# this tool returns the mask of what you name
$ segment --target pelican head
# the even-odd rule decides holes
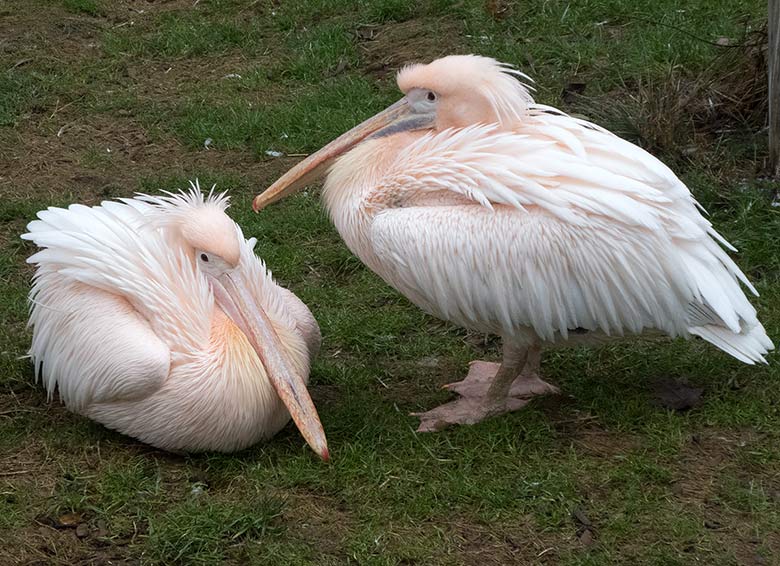
[[[528,76],[491,58],[473,55],[461,55],[440,58],[428,64],[415,64],[402,68],[397,77],[397,83],[404,96],[391,106],[347,132],[298,164],[252,201],[255,212],[313,182],[327,172],[335,159],[367,139],[407,132],[431,130],[437,131],[474,125],[495,123],[506,126],[521,118],[533,101],[528,86],[517,79],[531,80]]]
[[[208,281],[216,304],[244,334],[265,368],[268,378],[303,436],[312,449],[326,461],[329,457],[326,438],[315,407],[308,393],[304,379],[294,369],[268,315],[249,290],[248,271],[240,267],[242,233],[225,212],[227,196],[211,196],[205,201],[199,188],[195,186],[189,195],[173,195],[166,197],[146,197],[148,201],[164,203],[165,215],[158,221],[181,236],[181,245],[192,258],[195,267]]]

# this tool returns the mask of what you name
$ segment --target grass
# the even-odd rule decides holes
[[[169,563],[185,562],[190,564],[205,563],[216,563],[226,558],[226,546],[228,552],[236,547],[260,545],[266,535],[278,535],[279,528],[274,526],[274,522],[281,514],[282,505],[280,501],[269,499],[254,499],[232,502],[210,501],[210,496],[194,489],[191,498],[167,511],[150,524],[149,542],[151,559]],[[241,548],[241,552],[252,552],[252,549]]]
[[[707,209],[717,229],[740,249],[737,260],[762,294],[754,301],[770,336],[780,337],[780,212],[768,204],[778,185],[759,176],[767,146],[759,123],[736,120],[705,124],[678,103],[693,84],[703,96],[731,91],[727,80],[741,60],[723,62],[719,37],[738,41],[765,21],[765,2],[716,0],[692,5],[665,0],[641,6],[622,0],[517,3],[384,0],[339,0],[272,2],[232,0],[130,4],[79,0],[14,2],[0,11],[0,62],[0,432],[0,563],[285,564],[753,564],[777,562],[780,551],[780,398],[777,366],[745,367],[700,341],[624,342],[598,348],[549,351],[543,370],[567,395],[535,401],[525,411],[436,435],[416,435],[409,414],[449,398],[438,386],[463,374],[470,359],[498,357],[497,342],[429,318],[372,274],[345,248],[320,206],[316,188],[254,216],[250,198],[291,166],[295,159],[271,157],[265,152],[308,153],[397,98],[392,73],[402,63],[452,52],[476,52],[514,62],[536,78],[538,100],[590,115],[655,152],[678,172]],[[312,371],[312,392],[329,437],[333,462],[325,466],[314,457],[291,426],[268,442],[236,454],[167,455],[102,428],[47,401],[23,356],[29,343],[25,297],[32,272],[24,260],[33,251],[17,237],[39,209],[184,186],[194,177],[231,191],[233,215],[278,278],[308,304],[320,323],[325,343]],[[677,377],[705,390],[702,405],[684,414],[655,406],[651,383],[659,377]],[[586,84],[574,102],[560,99],[568,84]],[[64,525],[69,516],[84,526]]]
[[[105,46],[106,51],[113,56],[132,55],[138,56],[186,58],[221,55],[232,49],[240,49],[249,55],[263,51],[263,41],[259,30],[248,23],[237,18],[223,17],[211,17],[196,12],[191,14],[174,12],[160,16],[154,27],[143,33],[139,41],[138,33],[121,31],[108,34]]]
[[[67,11],[77,14],[84,14],[95,17],[102,15],[103,13],[99,3],[94,0],[63,0],[63,5]]]

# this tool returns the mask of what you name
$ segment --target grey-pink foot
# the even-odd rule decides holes
[[[558,388],[541,380],[535,373],[523,372],[513,382],[507,396],[500,399],[488,399],[488,390],[500,367],[498,363],[475,361],[470,364],[469,372],[465,380],[445,385],[446,389],[458,393],[460,398],[423,413],[411,413],[421,419],[417,432],[435,432],[456,424],[475,424],[489,417],[521,409],[529,403],[530,398],[536,395],[560,393]]]
[[[411,413],[411,416],[419,417],[421,422],[416,432],[436,432],[457,424],[475,424],[487,418],[508,412],[519,410],[529,403],[529,399],[521,399],[508,397],[500,401],[491,403],[486,397],[477,397],[467,396],[439,406],[431,410],[421,413]]]
[[[469,365],[469,371],[466,378],[461,381],[447,384],[442,387],[465,397],[484,397],[501,364],[481,361],[472,361]]]
[[[529,398],[540,395],[555,394],[560,394],[559,388],[543,380],[537,374],[528,374],[524,373],[517,377],[510,387],[509,396],[519,398]]]
[[[457,393],[465,397],[481,397],[485,395],[501,364],[481,361],[475,361],[470,364],[469,372],[465,380],[444,385],[444,388]],[[510,397],[528,398],[539,395],[552,394],[560,394],[559,388],[544,381],[534,372],[526,368],[512,383],[509,393]]]

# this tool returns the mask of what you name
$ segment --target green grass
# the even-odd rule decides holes
[[[249,147],[263,157],[265,150],[288,151],[313,151],[337,135],[344,123],[360,117],[366,118],[370,115],[360,105],[365,103],[377,105],[377,100],[387,101],[376,93],[369,81],[361,77],[347,77],[329,80],[325,83],[329,88],[314,91],[310,87],[297,92],[293,97],[270,104],[256,103],[238,100],[218,103],[195,95],[188,101],[178,103],[172,129],[182,141],[193,147],[200,146],[206,138],[212,138],[216,148],[233,149]],[[303,114],[298,111],[302,105],[308,107],[311,111]]]
[[[58,78],[57,76],[48,72],[27,72],[23,65],[18,68],[10,68],[0,75],[0,93],[4,93],[0,100],[0,127],[13,127],[22,116],[35,109],[37,104],[43,105],[49,102],[49,93],[53,88]]]
[[[67,11],[77,14],[84,14],[95,17],[103,15],[103,11],[99,3],[94,0],[63,0],[63,5]]]
[[[108,53],[115,56],[131,55],[153,57],[178,57],[214,56],[223,54],[232,49],[242,49],[248,54],[262,52],[264,43],[257,28],[237,18],[209,18],[197,13],[191,14],[183,14],[179,13],[165,14],[158,18],[154,26],[143,34],[140,42],[137,32],[119,30],[107,34],[105,48]]]
[[[281,515],[282,503],[276,500],[260,498],[231,502],[212,501],[208,494],[195,495],[167,511],[150,524],[149,542],[150,552],[148,558],[166,563],[210,564],[219,562],[227,558],[226,553],[237,547],[250,547],[241,549],[242,553],[254,551],[251,547],[262,545],[264,536],[278,535],[280,529],[274,526],[274,522]]]
[[[497,359],[499,343],[437,321],[421,312],[366,269],[345,247],[320,206],[318,191],[313,188],[255,216],[250,198],[295,162],[268,156],[265,152],[308,153],[398,98],[390,67],[444,52],[476,52],[514,63],[537,78],[538,99],[576,112],[560,98],[568,82],[585,82],[586,107],[631,139],[647,143],[648,105],[631,103],[645,84],[663,88],[670,76],[695,79],[716,64],[718,37],[739,38],[762,23],[766,3],[750,0],[682,4],[666,0],[641,6],[624,0],[512,3],[508,12],[494,18],[482,0],[418,2],[396,0],[255,2],[250,0],[202,0],[197,3],[145,3],[138,11],[89,0],[15,2],[0,9],[0,33],[14,48],[0,52],[0,434],[0,563],[81,563],[91,560],[153,564],[635,564],[772,564],[780,553],[780,395],[778,366],[743,366],[701,341],[623,342],[598,348],[551,351],[543,369],[566,395],[535,401],[524,411],[435,435],[416,435],[410,413],[449,399],[439,386],[462,375],[473,358]],[[151,449],[47,402],[26,358],[30,247],[17,238],[40,208],[182,187],[195,178],[232,194],[231,212],[279,280],[309,304],[321,327],[325,343],[311,375],[312,389],[334,456],[330,465],[319,462],[291,426],[270,441],[233,455],[174,456]],[[691,131],[685,120],[668,142],[655,148],[692,189],[720,232],[740,249],[737,260],[762,294],[754,302],[770,336],[780,336],[780,212],[767,203],[778,185],[756,176],[766,153],[765,132],[734,126],[721,135]],[[651,383],[659,377],[680,377],[705,390],[702,405],[684,414],[654,405]],[[579,507],[592,523],[592,545],[580,541],[572,510]],[[87,533],[50,526],[67,514],[77,514]],[[679,149],[695,144],[692,156]]]

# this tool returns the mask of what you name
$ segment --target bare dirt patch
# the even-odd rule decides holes
[[[163,111],[173,109],[186,93],[197,92],[198,85],[228,84],[243,73],[260,71],[270,63],[263,57],[248,59],[240,52],[216,57],[113,60],[104,53],[103,41],[107,31],[128,26],[142,26],[156,14],[183,8],[194,9],[191,1],[126,2],[102,3],[101,17],[69,13],[59,5],[33,10],[19,8],[0,13],[0,62],[8,73],[74,70],[72,85],[55,87],[58,95],[33,101],[14,129],[0,130],[0,197],[8,199],[40,198],[62,200],[62,196],[91,204],[108,197],[129,195],[138,188],[139,180],[150,175],[192,176],[205,170],[238,175],[251,174],[261,188],[290,165],[288,160],[263,160],[246,151],[186,147],[176,138],[163,132],[150,132],[148,123],[143,123],[135,114],[153,103]],[[265,88],[241,93],[241,100],[266,102],[275,95]],[[110,104],[117,97],[127,97],[128,103],[115,110],[94,109],[93,105]],[[87,67],[91,69],[87,78],[78,75]],[[219,89],[212,89],[210,97],[219,96]]]
[[[378,78],[383,78],[395,72],[409,62],[426,62],[441,56],[457,53],[461,49],[463,29],[462,22],[447,18],[424,18],[379,26],[364,26],[357,29],[357,34],[364,61],[364,71]],[[436,29],[436,34],[430,31]]]
[[[138,560],[125,558],[126,551],[120,546],[107,546],[99,542],[93,544],[85,543],[83,538],[78,536],[75,528],[56,528],[42,524],[21,529],[15,532],[10,542],[14,544],[0,548],[0,562],[7,565],[44,566],[54,565],[75,566],[120,565],[125,566],[140,564]]]
[[[216,149],[188,150],[173,136],[151,136],[145,128],[132,119],[99,115],[87,116],[70,123],[59,136],[38,131],[19,133],[13,143],[8,146],[7,158],[0,165],[0,198],[11,199],[40,198],[46,200],[61,200],[63,194],[87,204],[94,204],[106,198],[130,195],[139,188],[139,181],[152,175],[195,177],[196,172],[213,171],[251,177],[257,184],[258,191],[291,165],[291,159],[257,160],[251,153],[244,151]]]
[[[733,431],[707,430],[693,436],[683,449],[676,466],[676,475],[672,489],[674,496],[685,504],[685,508],[695,508],[704,518],[704,526],[713,533],[714,537],[727,548],[733,549],[741,564],[761,564],[761,549],[768,549],[775,556],[780,553],[780,534],[773,533],[760,537],[751,525],[752,520],[751,514],[736,508],[723,499],[723,482],[724,471],[745,485],[752,485],[758,476],[737,465],[737,453],[747,446],[754,445],[760,446],[768,441],[753,431]],[[768,479],[780,489],[779,479]]]
[[[278,494],[287,501],[283,514],[283,519],[286,524],[294,526],[297,538],[308,543],[318,556],[345,557],[346,551],[342,543],[348,537],[348,533],[355,527],[355,520],[344,505],[330,497],[299,489],[292,492],[288,491]]]
[[[560,537],[547,534],[543,539],[531,518],[519,517],[512,527],[504,526],[497,528],[492,525],[482,525],[472,521],[460,520],[453,521],[452,525],[458,550],[467,566],[502,565],[553,564],[557,563],[556,549],[570,545],[572,541],[567,541]]]
[[[557,428],[567,432],[577,450],[585,455],[608,459],[628,454],[640,447],[637,439],[628,434],[609,431],[588,423],[589,419],[587,415],[580,420],[562,421]]]
[[[64,14],[58,14],[50,19],[42,18],[32,10],[19,9],[12,12],[0,15],[0,32],[3,38],[0,42],[0,56],[14,57],[13,65],[22,66],[37,59],[58,62],[74,63],[93,56],[98,46],[99,37],[108,24],[100,19]]]
[[[128,26],[142,25],[158,14],[183,9],[192,9],[194,3],[190,0],[124,0],[100,3],[100,15],[76,14],[66,11],[62,3],[52,2],[45,3],[21,0],[12,1],[10,9],[0,12],[0,55],[17,56],[19,61],[32,58],[46,58],[65,63],[72,64],[99,54],[100,44],[103,32]]]

